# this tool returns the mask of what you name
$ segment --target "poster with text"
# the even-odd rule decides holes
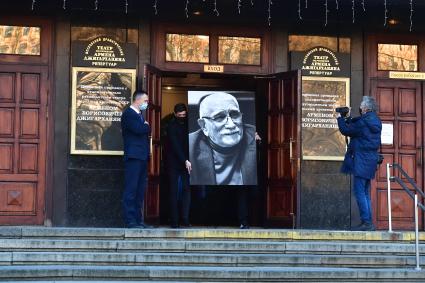
[[[131,95],[134,91],[136,86],[136,70],[132,69],[116,69],[98,68],[74,67],[72,70],[72,101],[71,124],[71,154],[110,155],[123,155],[123,149],[120,120],[122,112],[125,106],[129,104],[131,99]]]
[[[188,118],[189,138],[189,158],[192,165],[192,171],[190,175],[190,185],[219,185],[223,186],[234,185],[257,185],[257,165],[255,132],[256,134],[255,101],[255,93],[250,91],[188,91],[189,114]]]
[[[349,106],[349,78],[323,77],[314,77],[302,76],[302,155],[304,160],[343,160],[346,150],[346,144],[345,137],[340,134],[335,116],[335,108],[342,106]]]

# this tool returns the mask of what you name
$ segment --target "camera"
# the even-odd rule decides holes
[[[350,110],[350,108],[346,106],[342,107],[337,107],[335,110],[336,112],[341,114],[342,117],[346,117]]]

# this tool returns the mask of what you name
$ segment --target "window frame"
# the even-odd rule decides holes
[[[231,74],[266,74],[272,72],[271,61],[272,63],[271,36],[270,31],[264,28],[252,27],[232,27],[221,25],[193,25],[170,23],[152,23],[151,63],[158,68],[165,71],[204,73],[204,65],[220,65],[224,66],[224,73]],[[209,63],[177,62],[170,62],[165,60],[166,34],[170,33],[174,34],[209,35]],[[260,55],[260,59],[261,65],[231,64],[219,63],[218,58],[218,40],[219,36],[236,37],[247,37],[260,38],[261,42]]]

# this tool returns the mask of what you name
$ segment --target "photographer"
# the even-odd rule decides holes
[[[371,97],[365,95],[360,105],[360,116],[355,118],[347,117],[348,111],[342,111],[338,112],[338,126],[341,133],[345,136],[351,137],[341,170],[344,173],[354,175],[354,192],[360,212],[361,224],[353,229],[363,231],[373,231],[375,228],[372,222],[372,213],[370,195],[370,191],[371,179],[375,178],[375,173],[379,159],[378,152],[381,142],[381,137],[382,123],[376,113],[377,107],[375,100]]]

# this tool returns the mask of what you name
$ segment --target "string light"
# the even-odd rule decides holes
[[[36,3],[36,0],[33,0],[32,3],[31,10],[35,10],[34,9]]]
[[[325,9],[325,26],[327,26],[328,20],[328,11],[329,13],[328,6],[328,0],[325,0],[325,5],[324,3]]]
[[[336,10],[339,10],[339,4],[338,0],[335,0],[336,8]]]
[[[362,0],[362,6],[364,13],[366,11],[365,4],[365,0]]]
[[[301,11],[301,0],[298,0],[298,16],[299,20],[302,20]]]
[[[66,10],[66,0],[63,0],[63,10]]]
[[[95,4],[94,2],[95,7],[95,11],[99,10],[98,9],[98,0],[95,0]]]
[[[157,0],[155,0],[153,6],[155,15],[159,14],[158,13],[157,4]]]
[[[387,0],[384,0],[384,26],[388,25],[387,24],[388,15],[387,4]]]
[[[241,14],[241,10],[242,2],[241,1],[243,0],[238,0],[238,6],[237,4],[238,8],[238,13]]]
[[[273,0],[268,0],[268,24],[270,27],[271,23],[271,5],[273,4],[272,1]]]
[[[308,0],[305,0],[305,7],[307,10],[308,6]]]
[[[217,0],[215,0],[214,3],[214,11],[213,11],[216,15],[218,17],[220,15],[218,10],[217,7]]]
[[[188,8],[189,4],[189,0],[186,0],[185,10],[186,18],[189,18],[189,13]]]
[[[356,22],[355,21],[355,0],[352,0],[352,23]]]
[[[409,30],[410,32],[412,31],[413,23],[413,0],[410,0],[410,26]]]
[[[254,0],[251,0],[251,6],[254,6]]]
[[[127,15],[128,11],[128,0],[125,0],[125,12]]]

